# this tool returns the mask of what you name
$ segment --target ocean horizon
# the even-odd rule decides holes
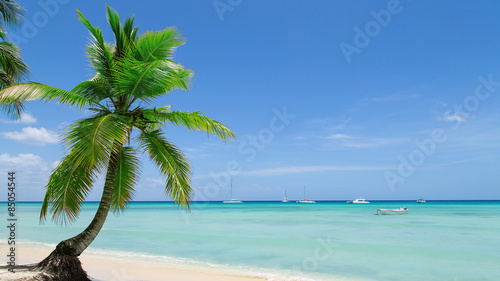
[[[151,202],[131,202],[130,207],[122,214],[116,215],[110,214],[100,234],[88,250],[91,254],[133,258],[160,263],[221,269],[242,274],[258,274],[272,280],[343,280],[500,280],[500,271],[497,266],[500,262],[500,200],[430,200],[421,205],[413,201],[385,201],[373,200],[371,204],[347,204],[343,201],[320,201],[316,204],[306,204],[253,201],[240,204],[223,204],[219,202],[193,202],[190,213],[180,209],[169,201]],[[40,201],[17,204],[19,248],[25,245],[42,245],[54,247],[57,243],[79,233],[91,220],[97,208],[97,202],[88,202],[83,205],[81,214],[76,222],[66,227],[57,225],[49,220],[39,224]],[[410,213],[400,216],[375,216],[377,208],[394,208],[407,207]]]
[[[466,199],[425,199],[427,203],[432,202],[500,202],[500,199],[472,199],[474,200]],[[381,202],[417,202],[413,199],[404,199],[400,200],[392,199],[367,199],[370,203]],[[166,200],[159,200],[157,201],[153,200],[131,201],[130,203],[175,203],[174,201]],[[278,200],[247,200],[241,199],[245,203],[254,203],[277,202],[281,203],[282,199]],[[340,202],[345,203],[353,199],[326,200],[320,200],[314,199],[315,202],[322,202],[326,203],[331,202]],[[191,201],[191,203],[220,203],[224,200],[208,200],[204,201],[200,200],[199,201],[195,200]],[[44,201],[15,201],[18,203],[41,203]],[[289,203],[294,203],[298,200],[302,200],[297,198],[298,199],[289,199]],[[85,201],[85,203],[98,203],[101,201]],[[0,203],[6,203],[9,201],[0,201]]]

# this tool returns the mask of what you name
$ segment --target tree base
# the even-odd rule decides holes
[[[83,269],[79,260],[78,257],[67,255],[54,250],[51,254],[38,264],[16,266],[16,272],[29,273],[30,277],[23,277],[14,280],[23,281],[91,281]],[[0,268],[6,268],[5,266],[1,266]]]
[[[51,279],[43,279],[41,280],[54,281],[63,281],[67,280],[78,281],[90,281],[86,273],[83,269],[79,260],[77,256],[71,256],[60,252],[55,249],[51,254],[37,265],[36,269],[42,272],[47,274],[52,275]]]

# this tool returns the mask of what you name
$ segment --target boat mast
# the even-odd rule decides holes
[[[230,191],[230,200],[232,200],[233,199],[232,194],[232,180],[231,178]]]

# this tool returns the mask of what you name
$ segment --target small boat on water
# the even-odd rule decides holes
[[[420,198],[415,202],[420,203],[426,203],[425,199],[421,198]]]
[[[352,201],[347,201],[346,203],[352,204],[350,203],[357,204],[362,204],[371,203],[363,198],[359,198],[357,199],[356,199]]]
[[[285,189],[285,193],[284,198],[281,202],[285,203],[289,202],[287,199],[287,194]]]
[[[304,198],[303,200],[299,200],[295,202],[298,203],[317,203],[313,200],[309,199],[304,199],[306,198],[305,187],[304,185]]]
[[[237,199],[233,199],[232,196],[232,181],[231,179],[230,193],[230,197],[229,195],[230,200],[226,200],[222,202],[224,203],[243,203],[243,202]]]
[[[405,207],[401,207],[398,209],[377,209],[377,215],[378,215],[380,211],[381,216],[382,215],[403,215],[408,213],[408,209]]]
[[[295,202],[297,203],[317,203],[313,200],[309,199],[302,199],[304,200],[299,200]]]

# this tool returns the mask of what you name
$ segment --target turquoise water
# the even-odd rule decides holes
[[[92,245],[93,249],[130,252],[147,255],[193,260],[212,265],[225,265],[243,271],[261,272],[289,278],[293,276],[305,277],[315,280],[332,280],[345,278],[352,280],[500,280],[500,201],[430,202],[423,204],[412,202],[373,202],[369,204],[346,204],[342,202],[319,202],[315,204],[306,204],[267,202],[247,202],[243,204],[193,203],[191,213],[179,210],[172,203],[136,202],[123,215],[110,215],[99,236]],[[49,221],[40,226],[38,222],[40,203],[20,203],[18,207],[18,239],[54,244],[79,232],[89,223],[97,207],[97,203],[86,203],[77,223],[69,227],[60,227]],[[409,208],[409,214],[400,216],[375,216],[376,208],[397,208],[403,206]]]

